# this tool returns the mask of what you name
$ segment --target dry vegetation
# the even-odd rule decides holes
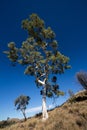
[[[6,121],[9,123],[6,124],[5,120],[4,122],[0,122],[0,127],[2,126],[4,128],[0,128],[0,129],[1,130],[87,130],[87,91],[82,91],[84,92],[81,92],[77,94],[61,106],[51,111],[49,111],[49,118],[48,120],[43,122],[41,119],[41,116],[37,116],[29,119],[25,122],[25,121],[15,120],[11,121],[13,120]]]

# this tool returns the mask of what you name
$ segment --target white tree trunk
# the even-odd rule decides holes
[[[43,94],[42,101],[42,110],[43,120],[46,120],[48,117],[47,109],[46,102],[46,87],[44,86]]]
[[[48,117],[47,109],[46,102],[46,84],[45,83],[46,79],[45,77],[44,81],[38,80],[38,82],[42,84],[43,88],[42,101],[42,112],[43,118],[41,119],[46,120]]]

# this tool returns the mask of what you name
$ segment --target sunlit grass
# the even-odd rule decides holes
[[[12,125],[11,123],[5,127],[4,128],[0,128],[0,130],[87,130],[87,100],[82,100],[84,101],[80,101],[72,102],[72,103],[68,101],[61,106],[54,109],[55,110],[49,111],[49,119],[45,121],[42,121],[42,115],[33,117],[29,119],[26,120],[28,121],[22,121],[24,120],[15,121]],[[84,94],[87,94],[87,93],[80,93],[80,97],[82,96],[83,98]],[[79,97],[79,95],[76,95],[74,96]]]

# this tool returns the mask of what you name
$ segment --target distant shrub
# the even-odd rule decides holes
[[[42,112],[38,113],[34,116],[37,117],[38,117],[42,115]]]
[[[87,72],[78,72],[76,75],[77,78],[79,82],[83,87],[83,88],[87,90]]]
[[[0,128],[3,128],[7,126],[8,124],[8,122],[7,121],[4,121],[0,122]]]
[[[70,97],[73,97],[74,96],[74,92],[70,89],[68,91]]]
[[[10,117],[7,117],[7,121],[10,120]]]
[[[14,121],[1,121],[0,124],[0,128],[4,128],[11,125],[17,123]]]
[[[71,104],[76,102],[76,98],[74,96],[70,98],[69,101]]]

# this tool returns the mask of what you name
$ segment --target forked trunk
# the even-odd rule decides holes
[[[44,87],[43,91],[42,104],[42,110],[43,120],[46,120],[48,117],[47,109],[46,102],[46,88],[44,84],[43,88]]]

